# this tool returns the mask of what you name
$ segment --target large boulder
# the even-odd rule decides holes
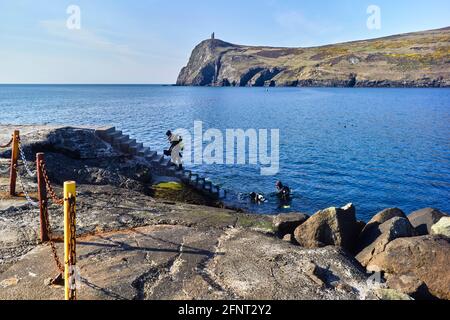
[[[274,217],[273,222],[274,230],[280,238],[282,238],[287,235],[293,235],[295,229],[306,221],[310,217],[306,214],[302,213],[291,213],[287,214],[281,214]]]
[[[355,242],[359,229],[359,225],[357,222],[355,208],[352,204],[350,204],[342,208],[329,208],[318,212],[297,228],[294,233],[295,240],[302,246],[309,248],[313,248],[322,247],[330,245],[339,246],[353,252]]]
[[[406,216],[403,211],[398,208],[387,208],[373,216],[371,220],[367,223],[367,227],[373,224],[382,224],[387,221],[395,217],[401,217],[406,218]]]
[[[406,216],[403,211],[397,208],[390,208],[382,211],[376,214],[366,225],[362,230],[358,238],[357,245],[357,252],[361,251],[372,243],[381,235],[381,230],[380,232],[379,226],[384,223],[395,217],[406,218]]]
[[[442,217],[438,222],[431,227],[431,234],[434,235],[440,235],[445,236],[450,238],[450,217]]]
[[[407,218],[396,217],[389,220],[378,226],[372,230],[371,234],[379,233],[379,236],[374,239],[372,243],[371,243],[361,251],[357,254],[356,258],[363,266],[367,266],[369,264],[373,257],[379,254],[385,250],[387,244],[393,240],[402,237],[410,237],[414,235],[414,229]]]
[[[425,236],[406,238],[399,238],[394,240],[387,245],[384,251],[374,257],[367,266],[367,270],[372,271],[385,271],[387,277],[394,276],[399,277],[403,275],[412,276],[424,282],[431,294],[435,297],[450,300],[450,239],[446,237],[429,236]]]
[[[431,227],[436,223],[443,217],[448,215],[444,213],[439,210],[431,208],[426,208],[414,212],[409,215],[408,218],[415,229],[418,235],[427,235],[431,233]]]

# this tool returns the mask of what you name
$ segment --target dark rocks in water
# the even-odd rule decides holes
[[[386,273],[387,277],[394,276],[399,277],[403,275],[412,276],[424,282],[431,294],[436,298],[450,300],[450,239],[446,237],[432,236],[424,236],[405,238],[399,238],[394,240],[387,245],[384,251],[374,256],[367,268],[369,271],[382,271]]]
[[[425,208],[414,212],[409,215],[408,218],[411,223],[415,229],[418,235],[427,235],[431,233],[431,227],[436,223],[443,217],[448,215],[436,209],[432,208]]]
[[[363,266],[367,266],[369,264],[373,257],[384,251],[388,243],[389,243],[395,239],[403,237],[410,237],[414,235],[414,230],[407,218],[399,217],[395,217],[370,230],[372,231],[362,239],[366,244],[370,242],[366,247],[359,252],[356,258]]]
[[[343,247],[351,252],[354,250],[355,242],[358,235],[358,225],[356,219],[356,214],[355,207],[351,204],[350,204],[342,208],[329,208],[318,212],[312,216],[303,224],[296,228],[294,235],[297,242],[302,246],[309,248],[323,247],[331,245]]]
[[[287,235],[292,235],[292,239],[295,229],[309,219],[309,215],[302,213],[290,213],[288,214],[281,214],[274,217],[273,223],[274,229],[278,237],[281,238],[285,237]]]

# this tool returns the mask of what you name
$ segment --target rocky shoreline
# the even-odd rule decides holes
[[[437,88],[450,87],[449,60],[449,52],[450,28],[396,35],[383,38],[335,44],[318,47],[302,48],[290,48],[263,46],[250,46],[234,44],[217,39],[204,40],[194,48],[187,64],[180,72],[177,81],[177,85],[184,86],[243,87],[356,87],[403,88],[407,87],[418,88]]]
[[[125,153],[97,136],[92,128],[73,128],[50,126],[24,126],[0,125],[0,141],[7,141],[13,129],[20,129],[24,152],[32,171],[35,152],[45,152],[50,179],[57,193],[61,194],[61,186],[64,180],[77,180],[77,257],[81,276],[79,292],[79,299],[278,299],[296,300],[415,299],[450,299],[450,234],[449,215],[434,209],[424,209],[407,215],[399,209],[384,209],[367,223],[356,220],[356,207],[350,204],[342,208],[328,208],[311,216],[297,213],[276,216],[254,215],[223,208],[202,195],[176,177],[165,177],[155,172],[138,156]],[[28,203],[23,194],[12,198],[7,195],[8,173],[1,173],[0,181],[0,299],[63,299],[63,287],[47,284],[57,272],[48,243],[39,243],[39,210]],[[62,209],[53,204],[49,209],[50,221],[56,239],[62,235]],[[35,199],[36,181],[20,166],[19,171],[31,198]],[[174,192],[161,196],[153,190],[161,181],[180,185]],[[9,150],[0,150],[0,172],[8,171]],[[62,255],[62,244],[57,242],[57,250]]]

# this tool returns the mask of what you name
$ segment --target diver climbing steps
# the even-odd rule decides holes
[[[114,148],[122,153],[141,158],[145,163],[149,164],[156,173],[167,176],[175,177],[184,183],[189,185],[206,196],[220,199],[225,197],[226,191],[200,175],[173,164],[171,160],[148,147],[144,147],[143,143],[140,143],[126,135],[122,131],[118,130],[114,127],[105,127],[96,129],[96,135],[103,140],[108,143]]]

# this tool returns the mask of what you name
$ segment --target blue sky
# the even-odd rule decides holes
[[[316,0],[229,0],[225,1],[203,0],[178,1],[162,0],[70,0],[0,0],[0,83],[174,83],[181,67],[185,65],[194,46],[215,31],[218,39],[240,44],[302,47],[376,37],[400,33],[438,28],[450,25],[450,0],[409,1],[405,0]],[[69,16],[66,12],[68,5],[78,5],[81,11],[81,30],[68,30],[65,23]],[[373,4],[381,8],[381,30],[369,30],[366,25],[368,6]]]

